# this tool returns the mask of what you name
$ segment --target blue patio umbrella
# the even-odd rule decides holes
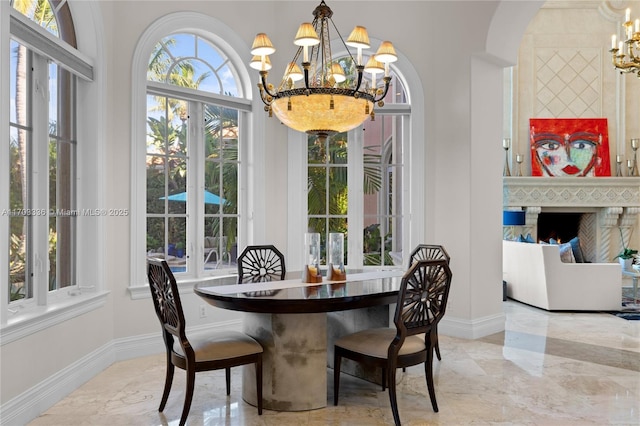
[[[226,202],[226,200],[215,194],[205,190],[204,193],[204,200],[205,204],[214,204],[218,205],[222,204]],[[160,197],[160,199],[166,199],[170,201],[174,201],[185,202],[187,201],[187,192],[182,192],[180,193],[174,194],[167,197]]]

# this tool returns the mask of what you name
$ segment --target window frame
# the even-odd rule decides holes
[[[406,103],[398,104],[389,103],[376,108],[376,116],[385,115],[405,115],[402,126],[404,160],[403,164],[402,225],[403,230],[402,251],[402,265],[395,266],[400,269],[407,263],[410,250],[424,240],[426,217],[425,200],[427,196],[424,182],[428,174],[423,165],[426,152],[424,122],[416,118],[424,115],[424,101],[420,77],[404,55],[398,51],[398,61],[391,65],[394,72],[402,82],[406,97]],[[288,243],[288,264],[293,265],[303,265],[304,242],[302,236],[307,230],[308,217],[307,212],[307,134],[288,129],[288,218],[289,224]],[[349,238],[347,242],[348,257],[347,262],[350,268],[367,269],[394,268],[394,266],[363,266],[362,242],[363,218],[362,182],[363,168],[362,160],[349,165],[348,170],[349,193],[348,198],[348,233],[358,238]],[[361,126],[349,131],[348,158],[362,158],[363,140]],[[338,57],[347,52],[336,52]],[[372,44],[381,41],[372,39]]]
[[[256,231],[253,211],[261,208],[261,204],[251,199],[253,194],[258,194],[264,191],[264,182],[252,182],[249,178],[265,171],[263,161],[250,160],[264,157],[263,119],[250,112],[260,109],[258,104],[260,100],[253,97],[253,88],[258,80],[252,79],[243,58],[250,56],[246,44],[230,27],[214,18],[197,12],[177,12],[159,18],[142,34],[134,53],[132,72],[132,113],[131,174],[132,178],[131,199],[131,257],[130,280],[128,289],[131,299],[150,298],[146,273],[146,169],[145,165],[146,149],[146,119],[147,73],[149,57],[156,43],[165,37],[175,33],[193,33],[207,40],[225,54],[238,74],[236,78],[244,97],[233,99],[232,106],[237,109],[240,102],[244,111],[239,119],[243,127],[238,131],[245,137],[245,148],[240,150],[240,162],[245,165],[237,178],[247,183],[238,194],[239,211],[241,218],[238,224],[238,235],[244,239],[239,244],[247,244],[258,233],[264,231]],[[205,275],[203,271],[196,270],[194,275],[178,278],[178,284],[182,287],[190,287],[194,283],[213,278],[216,275]],[[217,105],[227,106],[230,98],[210,93],[198,100],[214,99]],[[173,85],[170,90],[177,90],[185,94],[186,90]],[[199,92],[191,91],[193,96]]]
[[[251,110],[250,101],[242,98],[232,99],[217,95],[157,82],[148,84],[148,94],[186,101],[188,105],[189,116],[188,137],[188,148],[186,160],[187,174],[187,184],[186,191],[195,195],[187,205],[184,215],[187,219],[186,264],[188,272],[175,274],[178,281],[185,282],[235,273],[235,268],[217,268],[208,271],[204,269],[204,239],[205,235],[204,226],[204,200],[198,188],[204,188],[205,161],[201,160],[205,157],[204,148],[204,106],[209,105],[223,106],[238,111],[238,148],[239,152],[238,165],[238,187],[242,189],[246,176],[245,167],[246,151],[249,115]],[[242,225],[244,216],[242,210],[245,191],[240,189],[237,195],[238,199],[238,212],[235,216],[238,222],[238,239],[243,238],[246,231]],[[167,217],[160,214],[149,214],[145,209],[145,217]],[[212,216],[231,217],[226,214],[219,213]]]
[[[93,100],[100,99],[101,88],[98,81],[93,79],[94,62],[92,58],[47,31],[13,8],[9,2],[0,2],[0,54],[7,59],[10,54],[10,41],[14,40],[28,47],[45,67],[49,68],[48,62],[53,62],[76,76],[76,93],[71,107],[76,116],[76,139],[78,144],[74,176],[84,175],[91,170],[91,177],[76,179],[76,209],[101,207],[102,193],[102,123],[100,119],[104,107]],[[15,303],[10,306],[7,288],[3,288],[0,297],[0,343],[4,345],[105,305],[107,293],[104,289],[101,268],[98,261],[101,257],[95,247],[102,247],[102,218],[91,218],[77,217],[75,245],[77,253],[73,270],[76,277],[76,285],[53,291],[48,291],[48,280],[41,281],[39,292],[30,303]],[[70,21],[74,18],[82,22],[75,33],[85,35],[85,51],[98,52],[95,28],[92,23],[95,10],[93,5],[78,4],[73,7],[66,2],[60,10],[64,10]],[[0,68],[0,92],[9,95],[10,61],[2,61]],[[9,255],[8,244],[2,244],[0,250],[0,276],[7,278],[1,282],[8,282]],[[0,174],[0,188],[10,186],[8,155],[1,155]],[[1,102],[0,116],[7,119],[0,121],[0,132],[9,135],[9,102]],[[44,113],[40,110],[39,136],[49,145],[47,105]],[[49,207],[49,190],[40,189],[32,208]],[[0,215],[0,240],[9,241],[9,218],[5,215]],[[8,191],[0,191],[0,210],[9,210]],[[65,17],[56,16],[60,32],[72,30],[75,25],[59,21]],[[42,149],[48,153],[41,168],[48,182],[49,150]],[[48,235],[48,215],[39,226]],[[48,260],[48,242],[39,242],[40,251],[45,250]],[[87,108],[78,109],[74,106],[81,99],[85,100]],[[45,79],[39,83],[42,87],[48,88],[45,71]],[[1,150],[8,150],[8,144],[3,144]],[[80,148],[81,141],[88,141]],[[75,12],[71,18],[71,8]],[[75,41],[75,36],[69,39]]]

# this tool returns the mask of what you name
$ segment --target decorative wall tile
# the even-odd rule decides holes
[[[601,50],[596,48],[545,48],[539,47],[534,49],[535,53],[536,88],[534,112],[536,117],[558,118],[565,117],[585,118],[602,116],[601,99],[602,83]]]

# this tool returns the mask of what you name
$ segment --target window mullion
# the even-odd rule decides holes
[[[205,156],[204,145],[204,118],[203,103],[192,101],[189,105],[188,132],[187,192],[195,196],[188,196],[191,201],[187,207],[187,242],[189,259],[187,259],[190,270],[197,276],[201,275],[204,268],[204,183]]]
[[[407,115],[402,118],[401,123],[402,128],[399,136],[403,145],[403,152],[404,154],[402,172],[403,183],[402,188],[402,219],[403,237],[402,244],[403,264],[407,254],[419,243],[420,239],[414,240],[423,234],[423,220],[417,218],[412,222],[411,217],[412,211],[424,211],[424,197],[411,197],[412,193],[422,194],[422,183],[418,188],[416,184],[424,181],[417,176],[417,169],[411,167],[414,162],[408,159],[412,158],[410,142],[411,122],[411,116]],[[420,206],[412,205],[415,199],[420,200]]]
[[[40,305],[47,305],[49,269],[49,227],[48,223],[49,213],[49,149],[48,114],[49,97],[48,88],[48,64],[46,58],[34,53],[33,58],[32,90],[31,97],[33,132],[31,159],[31,197],[30,204],[32,216],[31,220],[32,226],[30,236],[33,250],[30,254],[32,261],[32,266],[31,270],[36,303]]]
[[[348,160],[347,180],[349,185],[348,194],[348,235],[347,264],[351,267],[360,267],[364,264],[363,255],[363,234],[364,224],[363,217],[364,213],[363,198],[363,176],[364,172],[363,159],[363,130],[359,127],[348,132],[347,156]]]

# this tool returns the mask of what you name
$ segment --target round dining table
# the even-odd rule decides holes
[[[345,281],[327,281],[320,283],[305,283],[300,279],[255,283],[216,285],[209,282],[195,285],[194,292],[214,307],[243,312],[243,331],[258,341],[263,347],[263,408],[279,411],[300,411],[321,408],[327,406],[327,365],[332,363],[332,357],[328,355],[328,341],[349,333],[368,328],[389,326],[389,305],[396,302],[404,270],[395,269],[348,274]],[[255,369],[246,365],[243,369],[243,400],[256,406]],[[328,331],[328,313],[337,313],[330,318],[332,326]]]

